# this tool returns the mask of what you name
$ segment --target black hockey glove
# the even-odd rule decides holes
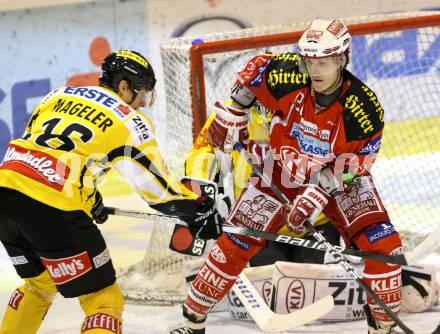
[[[107,221],[108,217],[108,213],[104,206],[101,194],[100,194],[98,190],[95,195],[95,202],[91,210],[91,213],[93,218],[97,224],[102,224]]]
[[[199,199],[197,205],[196,212],[192,215],[185,216],[181,216],[181,219],[185,221],[188,225],[189,230],[194,237],[202,239],[217,239],[221,235],[222,231],[222,224],[224,220],[220,215],[215,207],[215,201],[211,197],[207,196]]]

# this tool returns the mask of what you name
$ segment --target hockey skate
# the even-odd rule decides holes
[[[183,304],[182,308],[183,310],[183,314],[185,321],[181,323],[174,328],[170,329],[169,334],[205,334],[205,326],[206,316],[196,314],[190,311]]]
[[[399,332],[395,331],[396,324],[394,322],[388,323],[381,322],[374,319],[372,316],[370,308],[368,304],[364,304],[364,311],[368,325],[368,334],[399,334]]]

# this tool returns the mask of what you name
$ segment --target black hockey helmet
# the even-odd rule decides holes
[[[137,94],[142,88],[146,88],[147,91],[153,91],[156,83],[155,75],[151,64],[138,52],[127,50],[118,50],[110,53],[104,60],[101,69],[99,80],[99,84],[109,88],[116,92],[118,91],[118,85],[121,80],[126,80],[130,86],[131,89]]]

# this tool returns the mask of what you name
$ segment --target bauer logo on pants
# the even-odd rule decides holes
[[[81,253],[67,258],[57,259],[49,259],[41,257],[42,262],[50,274],[55,284],[62,284],[66,283],[83,275],[92,269],[91,262],[88,253],[85,251]]]

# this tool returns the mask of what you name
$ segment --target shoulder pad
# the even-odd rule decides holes
[[[309,79],[308,75],[301,73],[299,69],[298,60],[298,55],[293,53],[287,53],[281,54],[274,55],[266,69],[265,79],[267,88],[271,95],[277,99],[278,99],[294,91],[309,85]]]
[[[309,76],[300,72],[298,64],[298,55],[295,53],[284,53],[280,54],[274,55],[266,69],[266,86],[271,95],[278,100],[284,96],[296,90],[309,85]]]
[[[361,81],[355,77],[349,72],[345,70],[345,74],[351,82],[349,89],[338,99],[343,108],[343,118],[347,141],[360,140],[368,138],[382,130],[384,126],[384,112],[379,102],[375,93]]]

